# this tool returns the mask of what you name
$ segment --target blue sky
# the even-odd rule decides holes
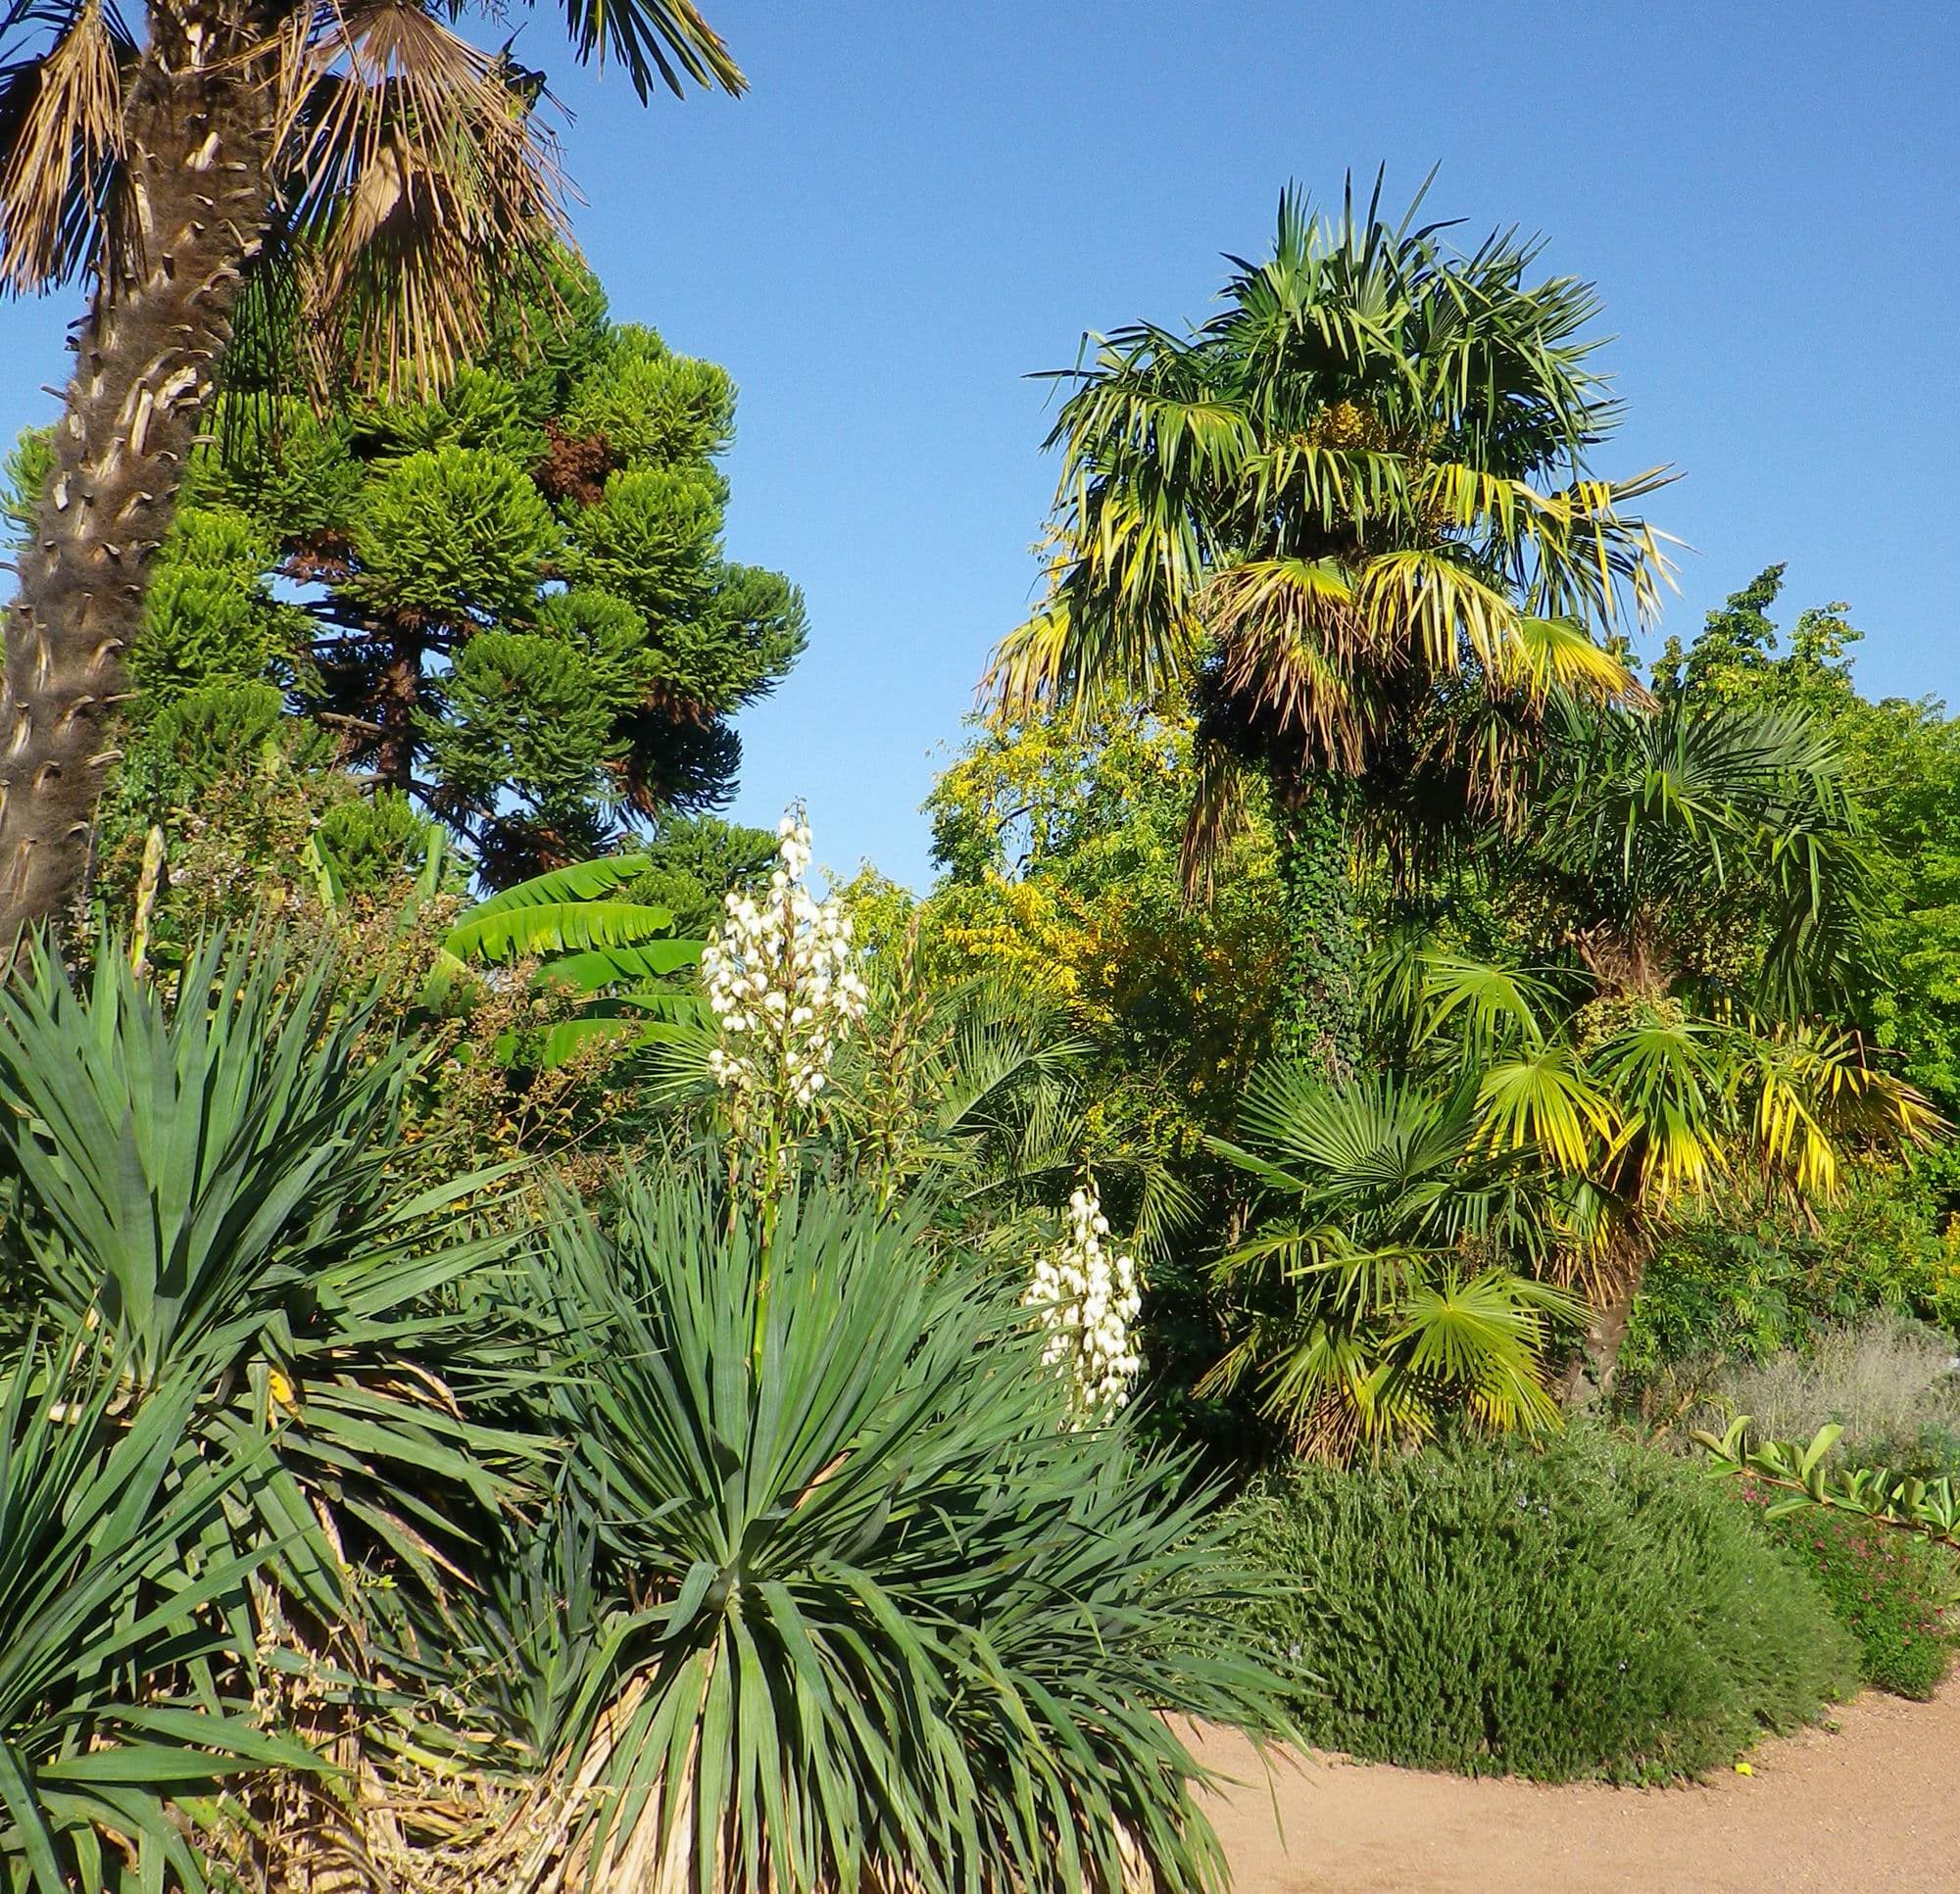
[[[1951,575],[1960,565],[1951,464],[1960,430],[1960,250],[1953,75],[1960,63],[1960,9],[1949,5],[1414,4],[1412,0],[1222,0],[1197,7],[1151,0],[703,1],[754,83],[743,101],[661,98],[643,112],[621,77],[569,72],[544,7],[517,43],[576,112],[564,143],[584,197],[575,227],[621,318],[655,323],[675,346],[724,362],[743,389],[729,540],[735,557],[784,569],[808,591],[810,653],[775,700],[743,718],[747,759],[737,814],[770,822],[792,796],[808,799],[819,859],[848,872],[862,856],[914,883],[929,873],[921,798],[960,727],[989,646],[1026,611],[1053,468],[1039,457],[1049,396],[1027,372],[1070,363],[1083,330],[1205,317],[1223,272],[1218,253],[1258,251],[1289,177],[1325,196],[1385,162],[1396,205],[1439,164],[1428,212],[1466,219],[1466,238],[1510,222],[1547,236],[1546,267],[1597,281],[1629,421],[1600,470],[1672,462],[1685,477],[1653,503],[1652,516],[1690,545],[1665,627],[1692,634],[1704,611],[1773,559],[1789,560],[1788,607],[1845,598],[1866,633],[1859,675],[1871,693],[1960,697]],[[74,300],[0,308],[0,429],[48,416]]]

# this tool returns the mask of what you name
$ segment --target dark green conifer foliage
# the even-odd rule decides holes
[[[804,649],[801,594],[782,576],[730,562],[721,548],[728,484],[715,461],[732,441],[735,388],[721,367],[673,354],[652,330],[611,323],[597,284],[575,275],[543,296],[433,403],[341,403],[322,413],[301,399],[233,382],[213,440],[190,468],[178,520],[163,553],[136,652],[128,790],[184,779],[150,766],[144,751],[191,719],[215,756],[225,751],[230,705],[244,714],[236,762],[264,739],[262,698],[242,685],[271,685],[332,739],[336,760],[371,793],[392,792],[451,826],[494,888],[606,850],[667,814],[717,807],[732,793],[741,753],[730,716],[773,689]],[[126,810],[144,823],[168,811]]]

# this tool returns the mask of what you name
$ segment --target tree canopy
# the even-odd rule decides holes
[[[722,546],[727,482],[716,461],[732,440],[735,389],[722,368],[673,352],[650,328],[612,323],[591,278],[565,268],[430,401],[341,400],[328,410],[245,384],[222,396],[214,441],[194,458],[130,656],[135,738],[124,785],[160,813],[196,784],[172,764],[194,729],[199,754],[239,751],[280,699],[318,726],[337,762],[368,787],[394,791],[450,826],[493,887],[592,854],[670,814],[715,808],[732,795],[741,753],[731,715],[771,691],[805,648],[803,598],[786,578],[728,559]]]

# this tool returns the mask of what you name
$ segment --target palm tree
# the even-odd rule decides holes
[[[1088,713],[1104,695],[1194,688],[1200,710],[1200,786],[1188,833],[1187,871],[1198,881],[1253,777],[1275,796],[1296,938],[1294,1044],[1341,1077],[1353,1062],[1356,973],[1344,867],[1358,785],[1446,784],[1484,812],[1504,809],[1532,717],[1556,688],[1599,697],[1629,688],[1624,664],[1592,637],[1653,607],[1667,569],[1655,532],[1624,510],[1663,477],[1655,471],[1619,484],[1590,475],[1587,457],[1618,417],[1584,332],[1598,309],[1591,287],[1566,277],[1529,280],[1540,247],[1500,232],[1465,256],[1446,251],[1439,226],[1382,220],[1378,187],[1364,217],[1320,218],[1292,190],[1282,198],[1273,257],[1237,266],[1220,316],[1187,337],[1143,324],[1110,336],[1080,370],[1048,442],[1062,454],[1048,602],[996,654],[989,682],[1009,704],[1066,698]]]
[[[1547,907],[1561,914],[1563,940],[1606,998],[1658,997],[1687,981],[1705,993],[1787,1018],[1843,998],[1857,950],[1859,907],[1868,895],[1871,849],[1828,731],[1796,710],[1704,705],[1677,696],[1654,705],[1561,706],[1556,737],[1543,748],[1531,798],[1537,819],[1502,870],[1515,883],[1534,884]]]
[[[1846,993],[1856,969],[1869,847],[1828,736],[1798,714],[1668,701],[1656,705],[1565,706],[1532,772],[1532,832],[1493,850],[1483,865],[1501,904],[1547,964],[1532,967],[1441,949],[1418,939],[1400,967],[1385,960],[1382,1016],[1394,1056],[1408,1069],[1476,1078],[1484,1140],[1491,1150],[1538,1149],[1581,1186],[1574,1196],[1569,1271],[1592,1290],[1594,1310],[1576,1392],[1607,1384],[1654,1237],[1675,1208],[1742,1177],[1806,1210],[1837,1195],[1847,1166],[1870,1152],[1895,1153],[1932,1141],[1941,1124],[1926,1097],[1884,1064],[1846,1018]]]
[[[35,293],[85,276],[93,287],[32,532],[23,549],[0,716],[0,941],[72,906],[85,880],[94,808],[114,749],[115,708],[153,557],[172,521],[181,472],[233,325],[251,309],[282,311],[318,351],[344,353],[351,370],[388,386],[436,384],[478,342],[514,282],[548,274],[550,250],[564,234],[555,144],[533,115],[543,79],[453,30],[454,8],[418,0],[304,6],[281,0],[154,0],[137,36],[109,0],[12,0],[0,22],[0,277],[15,293]],[[739,92],[743,76],[690,0],[564,0],[567,29],[580,61],[617,59],[643,100],[658,80],[679,92],[687,79]]]
[[[1429,1434],[1452,1411],[1493,1432],[1543,1432],[1558,1419],[1547,1372],[1554,1340],[1583,1321],[1582,1304],[1544,1277],[1569,1227],[1571,1191],[1555,1154],[1536,1146],[1507,1146],[1489,1138],[1475,1079],[1432,1086],[1406,1079],[1362,1078],[1336,1088],[1310,1066],[1279,1063],[1254,1075],[1242,1116],[1243,1144],[1214,1139],[1214,1147],[1291,1207],[1221,1260],[1219,1276],[1236,1300],[1234,1341],[1200,1389],[1256,1383],[1263,1411],[1299,1452],[1334,1459]]]

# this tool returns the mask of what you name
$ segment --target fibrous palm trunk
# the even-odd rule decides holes
[[[1604,1400],[1612,1391],[1621,1350],[1629,1332],[1634,1305],[1641,1286],[1641,1270],[1637,1259],[1629,1259],[1618,1273],[1594,1287],[1589,1298],[1589,1321],[1587,1333],[1568,1364],[1561,1399],[1567,1407],[1590,1407]]]
[[[230,325],[244,270],[261,250],[270,213],[270,96],[265,27],[237,4],[151,10],[148,43],[132,80],[124,112],[125,170],[91,309],[74,345],[76,359],[33,532],[21,557],[19,596],[8,620],[6,680],[0,688],[0,955],[11,949],[23,928],[71,916],[84,895],[95,808],[113,753],[116,706],[122,693],[123,658],[139,625],[151,558],[172,519],[178,484]]]

